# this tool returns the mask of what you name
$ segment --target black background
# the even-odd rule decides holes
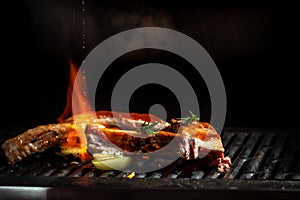
[[[152,26],[166,27],[182,32],[199,42],[207,51],[215,62],[223,78],[227,94],[227,114],[225,126],[260,127],[297,127],[299,105],[297,97],[299,81],[297,69],[299,65],[298,58],[298,38],[297,29],[299,25],[297,7],[293,3],[286,1],[277,3],[272,1],[244,1],[240,3],[229,2],[225,3],[195,1],[191,0],[159,1],[99,1],[85,0],[85,14],[82,13],[81,1],[74,1],[42,0],[40,1],[16,1],[6,2],[2,6],[7,12],[2,18],[2,57],[0,90],[1,94],[0,109],[1,115],[0,126],[32,126],[45,123],[56,122],[57,117],[62,113],[65,103],[69,72],[68,59],[72,60],[78,65],[89,52],[102,41],[115,34],[135,27]],[[109,98],[110,90],[121,74],[135,65],[152,61],[162,62],[180,70],[184,73],[200,95],[208,93],[200,78],[194,76],[191,70],[183,60],[169,53],[149,50],[143,50],[123,56],[112,64],[103,83],[107,84],[97,97],[98,109],[109,109]],[[145,86],[133,95],[130,110],[145,112],[151,104],[159,102],[167,106],[168,117],[177,117],[177,101],[165,89],[160,88],[155,96],[151,95],[158,88]],[[210,102],[205,98],[200,101],[200,106],[203,111],[203,120],[209,120]],[[86,48],[82,49],[82,16],[86,18]]]

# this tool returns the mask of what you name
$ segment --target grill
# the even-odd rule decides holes
[[[128,178],[129,172],[123,172],[114,170],[106,171],[95,169],[91,162],[82,162],[78,160],[61,158],[50,151],[38,156],[34,156],[15,166],[8,166],[2,157],[0,168],[0,184],[1,186],[0,191],[7,195],[18,195],[22,194],[25,197],[32,195],[36,197],[42,194],[48,197],[69,197],[76,198],[94,194],[105,195],[112,194],[108,191],[120,191],[120,194],[113,194],[116,198],[128,193],[136,197],[145,193],[140,192],[156,190],[161,192],[172,191],[171,196],[178,197],[184,194],[190,197],[197,197],[197,194],[219,197],[230,192],[236,191],[235,196],[239,196],[239,192],[243,191],[252,195],[243,198],[248,198],[253,197],[253,194],[259,195],[267,193],[274,195],[274,198],[282,197],[291,198],[298,196],[300,191],[300,160],[296,158],[299,151],[299,138],[294,131],[285,132],[281,130],[236,129],[225,129],[222,134],[223,143],[226,150],[225,155],[230,157],[233,164],[231,170],[222,174],[213,169],[203,169],[195,167],[191,161],[178,160],[171,165],[157,171],[145,173],[136,173],[133,178]],[[221,193],[214,193],[215,190],[222,191]],[[182,191],[182,193],[175,195],[177,191]],[[150,198],[152,193],[150,192],[147,198]]]
[[[57,156],[53,151],[47,151],[41,155],[33,156],[14,166],[9,166],[0,148],[0,199],[123,199],[138,200],[171,198],[176,199],[250,199],[270,197],[268,199],[300,199],[300,187],[299,130],[256,128],[248,127],[289,127],[298,125],[298,118],[294,117],[300,102],[296,97],[298,74],[293,64],[298,62],[294,43],[299,39],[295,31],[290,31],[298,22],[298,6],[290,3],[278,3],[266,1],[217,2],[213,1],[179,0],[166,1],[156,0],[147,1],[135,0],[127,1],[113,0],[109,1],[87,0],[73,1],[45,0],[43,1],[3,1],[1,6],[12,13],[2,20],[4,38],[8,41],[4,51],[4,58],[10,57],[18,46],[18,53],[10,66],[1,68],[1,104],[0,144],[5,140],[32,127],[54,121],[63,111],[69,81],[69,60],[79,66],[92,49],[103,41],[114,35],[133,28],[150,27],[170,28],[183,34],[198,42],[211,57],[218,67],[225,86],[228,105],[226,123],[228,127],[221,133],[226,155],[231,158],[233,164],[231,170],[222,174],[213,169],[201,168],[192,162],[179,159],[172,165],[157,171],[146,173],[138,173],[129,179],[130,172],[96,170],[92,163]],[[120,78],[135,67],[147,63],[157,63],[169,66],[182,75],[192,87],[196,94],[203,121],[210,121],[212,102],[204,74],[199,73],[188,59],[167,50],[146,48],[126,53],[115,60],[107,69],[99,63],[106,75],[101,78],[94,100],[96,110],[110,110],[113,91]],[[174,90],[153,84],[140,87],[133,93],[129,103],[130,111],[148,113],[153,104],[162,105],[169,117],[181,116],[180,103]],[[129,45],[145,43],[134,37]],[[248,128],[228,128],[231,126],[240,126]],[[170,39],[167,35],[165,40],[161,40],[163,44]],[[18,55],[21,55],[27,59],[18,59]],[[190,58],[195,56],[192,48]],[[178,46],[181,53],[184,46]]]

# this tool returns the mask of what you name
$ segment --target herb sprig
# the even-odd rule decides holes
[[[189,126],[192,122],[199,121],[200,119],[199,117],[190,111],[189,112],[191,116],[188,116],[184,118],[176,118],[179,120],[185,125]]]
[[[159,122],[155,122],[151,124],[149,123],[151,122],[147,122],[145,121],[141,127],[137,129],[137,132],[143,133],[145,134],[156,135],[156,134],[160,129],[155,128],[156,125],[160,123]]]

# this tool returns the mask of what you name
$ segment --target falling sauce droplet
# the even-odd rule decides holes
[[[85,13],[86,9],[85,6],[85,0],[82,0],[82,30],[82,50],[85,50],[86,46],[86,24]],[[85,68],[83,66],[82,71],[82,78],[85,83],[86,77]],[[82,88],[82,93],[84,97],[88,97],[87,96],[87,89],[85,84],[85,87]],[[84,107],[85,106],[87,105],[87,99],[85,98],[86,100],[86,101],[83,102]],[[86,61],[81,62],[83,63]]]
[[[87,92],[85,88],[83,88],[82,91],[83,95],[86,96],[87,96]]]
[[[85,0],[82,0],[82,49],[84,50],[86,47],[86,26],[85,11],[86,11],[85,4]]]

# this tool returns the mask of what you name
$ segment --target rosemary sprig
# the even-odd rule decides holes
[[[145,121],[141,127],[137,129],[137,133],[138,132],[146,134],[154,135],[160,130],[154,127],[157,126],[155,125],[159,124],[159,122],[155,122],[151,124],[149,123],[151,122],[147,122]]]
[[[199,117],[190,111],[189,112],[191,116],[188,116],[184,118],[176,118],[179,120],[185,125],[189,126],[192,122],[199,121],[200,119]]]

